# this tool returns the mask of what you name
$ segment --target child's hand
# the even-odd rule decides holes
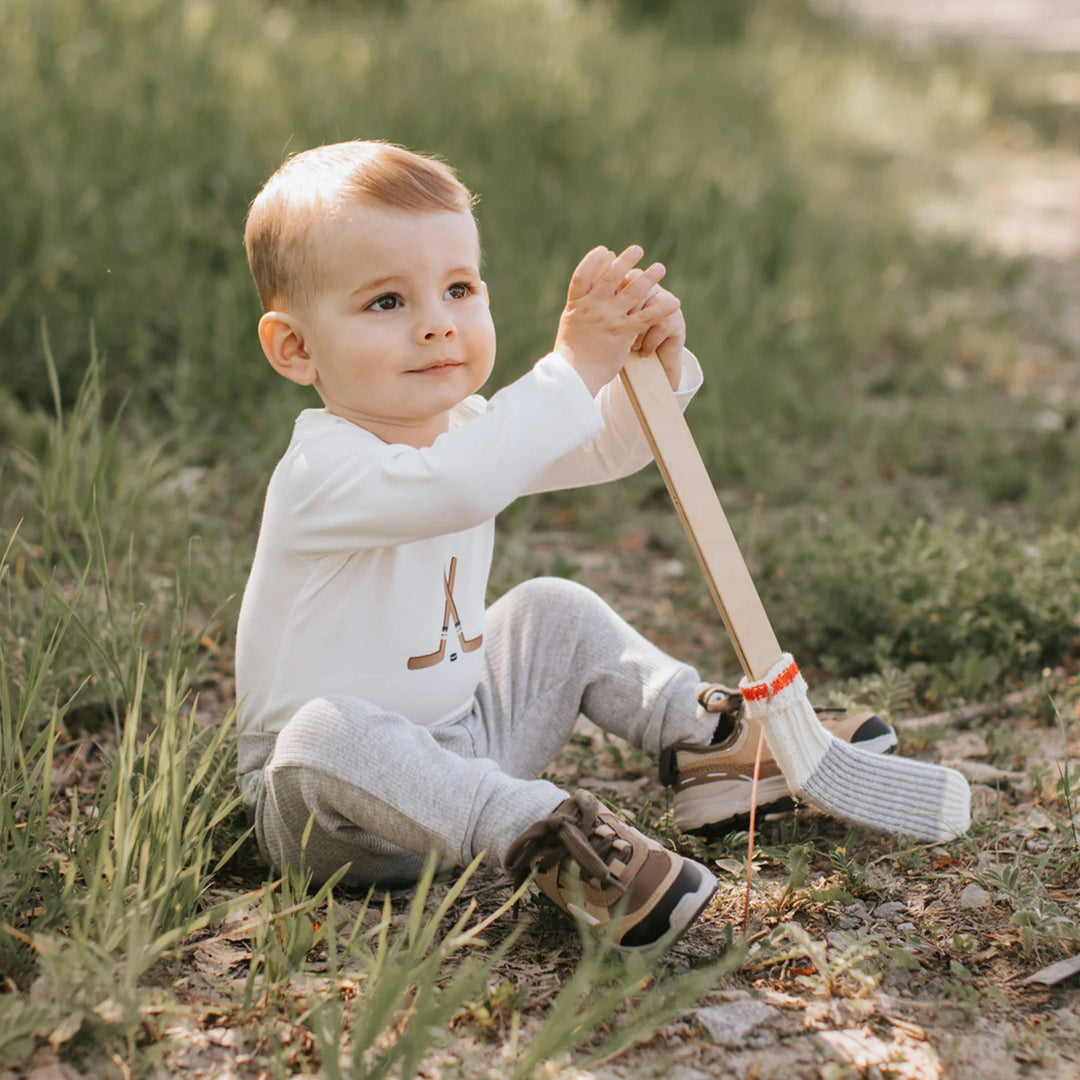
[[[669,293],[656,287],[666,270],[659,262],[631,274],[644,252],[639,246],[633,245],[617,256],[605,247],[595,248],[580,262],[572,277],[554,348],[577,372],[593,395],[614,378],[625,364],[632,346],[657,325],[663,325],[670,316],[678,312],[678,301]]]
[[[661,362],[673,391],[678,389],[682,373],[682,357],[686,336],[686,326],[679,300],[657,284],[654,288],[652,299],[663,298],[665,308],[674,305],[674,310],[657,321],[636,340],[631,350],[645,357],[655,353]]]

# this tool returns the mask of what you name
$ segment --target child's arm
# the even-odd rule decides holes
[[[576,447],[548,467],[530,484],[525,494],[592,485],[628,476],[651,463],[653,455],[633,407],[620,380],[612,379],[595,395],[603,420],[603,429],[590,441]],[[656,354],[661,361],[680,408],[685,409],[702,382],[702,373],[696,358],[685,349],[686,326],[678,299],[654,281],[651,285],[640,310],[646,312],[645,303],[651,303],[650,311],[657,313],[656,321],[638,335],[631,348],[643,355]],[[642,284],[646,271],[632,267],[623,281],[623,291],[632,284]]]
[[[521,494],[528,494],[588,486],[615,480],[631,475],[653,462],[653,454],[636,413],[620,380],[616,379],[602,388],[595,400],[603,422],[603,428],[589,440],[575,447],[543,470]],[[675,389],[675,399],[680,409],[685,410],[703,382],[701,367],[696,358],[689,350],[683,349],[679,362],[681,382]]]
[[[282,513],[272,526],[282,535],[284,547],[297,556],[318,556],[394,545],[470,529],[488,520],[519,496],[546,467],[603,431],[603,413],[567,360],[552,353],[485,403],[480,397],[463,402],[457,411],[458,422],[426,448],[386,443],[350,422],[312,410],[300,416],[293,440],[272,479]]]
[[[354,425],[311,421],[318,429],[291,447],[274,477],[285,505],[292,508],[277,525],[288,537],[286,546],[296,554],[309,556],[392,545],[464,530],[488,519],[529,488],[545,469],[603,432],[605,422],[603,400],[619,386],[616,376],[625,364],[634,341],[675,312],[679,302],[656,286],[665,269],[657,263],[627,279],[643,251],[633,246],[617,256],[606,248],[596,248],[581,261],[572,279],[554,353],[538,362],[530,372],[495,395],[484,409],[425,448],[388,445]],[[586,482],[612,478],[610,468],[604,474]],[[608,456],[622,461],[621,451]]]

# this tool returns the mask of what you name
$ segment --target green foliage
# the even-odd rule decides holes
[[[1047,845],[1043,851],[1032,854],[1025,851],[1015,856],[1011,861],[992,864],[979,877],[986,887],[993,890],[994,900],[1003,902],[1011,912],[1010,919],[1022,952],[1044,963],[1074,954],[1080,942],[1080,930],[1068,904],[1064,905],[1052,895],[1055,883],[1063,881],[1074,883],[1080,863],[1071,837]]]
[[[879,980],[879,945],[873,939],[845,932],[838,932],[843,944],[832,946],[824,941],[815,939],[798,923],[785,923],[773,930],[760,948],[761,959],[751,954],[751,962],[770,965],[801,957],[810,962],[811,973],[797,977],[816,993],[828,996],[851,997],[863,996],[876,988]]]
[[[874,537],[852,523],[818,516],[811,519],[797,548],[778,535],[775,552],[759,541],[760,558],[766,567],[761,586],[787,638],[800,643],[806,655],[841,675],[862,674],[895,665],[894,682],[906,668],[921,677],[924,690],[931,671],[939,671],[935,691],[975,698],[1000,686],[1004,679],[1029,675],[1075,651],[1080,640],[1080,579],[1074,569],[1080,562],[1080,542],[1072,532],[1056,528],[1033,540],[986,521],[967,522],[956,518],[900,526]],[[881,686],[882,693],[895,701],[897,690]]]

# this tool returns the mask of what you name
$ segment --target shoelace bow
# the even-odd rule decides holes
[[[575,801],[576,813],[562,811],[534,823],[522,834],[516,858],[507,867],[518,884],[525,879],[535,865],[540,872],[549,870],[569,855],[581,869],[583,877],[595,879],[602,888],[616,887],[621,893],[626,887],[609,871],[608,860],[617,850],[618,837],[613,830],[611,836],[601,834],[597,829],[598,808],[585,807]]]

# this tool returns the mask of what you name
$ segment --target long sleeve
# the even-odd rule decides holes
[[[557,355],[542,358],[530,372],[489,399],[469,399],[457,424],[425,448],[386,444],[350,422],[318,412],[298,421],[297,435],[274,475],[275,505],[283,510],[279,520],[269,524],[287,538],[285,546],[296,555],[309,556],[383,547],[459,532],[487,521],[530,486],[548,466],[602,430],[602,412],[574,371]]]
[[[599,433],[588,441],[576,446],[549,466],[529,484],[524,493],[536,493],[591,485],[630,475],[653,461],[652,453],[632,405],[620,380],[616,379],[604,386],[595,399],[604,425]],[[681,408],[685,410],[704,380],[699,362],[692,353],[684,349],[680,385],[675,394]]]

